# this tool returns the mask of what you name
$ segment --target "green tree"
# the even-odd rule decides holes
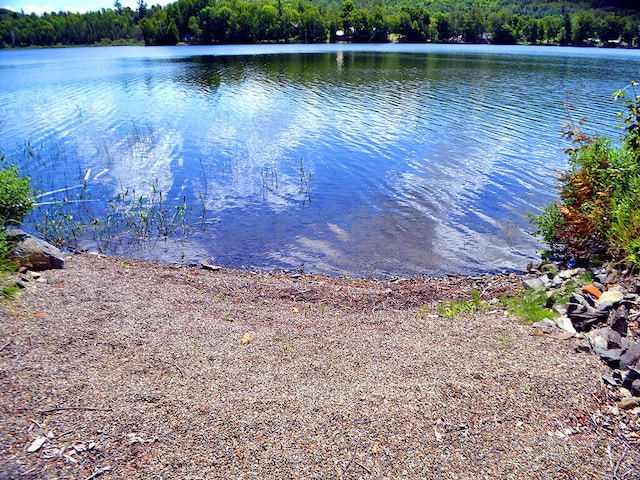
[[[563,23],[559,32],[558,37],[559,43],[562,45],[567,45],[572,42],[573,34],[572,20],[568,13],[563,16]]]
[[[463,20],[462,33],[464,40],[467,42],[475,43],[480,41],[482,33],[486,31],[486,20],[482,11],[478,7],[474,7],[468,11]]]
[[[319,43],[327,41],[327,28],[317,7],[312,6],[305,9],[301,16],[300,31],[301,40],[305,43]]]
[[[195,39],[193,40],[199,41],[201,37],[203,32],[199,25],[198,20],[195,16],[191,16],[189,19],[188,24],[188,31],[190,35]]]
[[[437,35],[436,39],[441,42],[446,42],[454,36],[452,27],[448,16],[441,12],[437,12],[439,13],[434,14],[433,19],[435,23]]]
[[[621,38],[626,28],[626,19],[614,14],[607,14],[600,22],[597,31],[598,35],[602,41],[617,40]]]
[[[543,29],[543,36],[544,40],[548,43],[554,43],[559,41],[560,33],[563,26],[563,21],[562,17],[552,16],[546,16],[542,19]]]
[[[341,26],[344,31],[346,36],[350,37],[352,33],[352,15],[355,10],[355,6],[352,0],[346,0],[342,2],[339,16],[342,24]]]
[[[516,44],[516,35],[514,27],[512,25],[512,18],[509,14],[509,12],[503,9],[499,12],[493,13],[489,16],[488,21],[492,42],[496,44]]]
[[[593,14],[588,12],[579,12],[574,18],[572,29],[572,43],[577,46],[586,44],[588,39],[595,37],[596,33],[596,20]]]
[[[143,0],[138,0],[137,7],[137,15],[138,21],[140,21],[144,18],[145,18],[147,11],[147,5],[145,1]]]
[[[426,42],[430,37],[430,28],[431,20],[429,12],[422,6],[406,6],[401,8],[399,16],[399,33],[405,37],[408,42]]]
[[[526,39],[529,43],[534,44],[540,43],[541,38],[543,29],[541,20],[533,18],[529,18],[525,20],[522,32]]]

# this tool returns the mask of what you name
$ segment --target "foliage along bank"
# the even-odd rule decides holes
[[[640,93],[637,82],[632,82],[628,87],[613,93],[616,99],[623,100],[626,111],[619,115],[624,134],[620,146],[616,145],[607,137],[585,134],[579,125],[569,122],[564,133],[573,140],[575,147],[568,150],[569,158],[569,169],[559,176],[559,199],[543,208],[543,213],[532,220],[537,229],[536,233],[549,247],[548,256],[585,263],[611,261],[640,268],[640,162]]]
[[[113,8],[84,14],[61,12],[30,16],[0,8],[0,47],[12,48],[102,44],[141,43],[148,45],[174,45],[180,42],[196,44],[236,44],[270,42],[292,42],[311,43],[333,41],[366,42],[385,42],[391,38],[411,42],[456,42],[509,44],[518,43],[576,45],[601,44],[639,46],[640,42],[640,20],[637,7],[627,0],[556,1],[526,0],[514,4],[505,0],[431,0],[420,2],[346,0],[341,3],[331,0],[179,0],[164,7],[157,5],[149,7],[144,0],[139,0],[136,9],[124,7],[116,0]]]

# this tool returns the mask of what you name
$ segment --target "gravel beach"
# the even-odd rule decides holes
[[[445,319],[437,315],[437,301],[467,296],[475,288],[487,299],[518,289],[517,277],[370,280],[189,268],[95,255],[70,256],[65,269],[45,272],[40,280],[31,282],[18,299],[0,301],[0,479],[280,479],[291,478],[318,479],[603,479],[640,478],[638,438],[624,435],[638,422],[638,413],[617,411],[600,379],[606,369],[595,355],[575,352],[575,340],[535,334],[533,329],[498,308]]]

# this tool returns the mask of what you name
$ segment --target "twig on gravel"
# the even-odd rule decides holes
[[[181,368],[177,365],[168,361],[164,360],[161,359],[161,361],[167,364],[176,368],[180,374],[183,379],[185,378],[185,375]]]
[[[371,471],[366,467],[359,462],[358,461],[354,461],[355,465],[359,466],[360,467],[370,475],[371,475]]]
[[[107,408],[85,407],[80,406],[76,407],[55,407],[50,409],[37,411],[40,414],[45,414],[56,413],[62,411],[73,410],[96,411],[112,411],[112,408]]]
[[[10,339],[10,340],[1,347],[0,346],[0,351],[2,351],[6,348],[13,343],[13,339]]]
[[[628,449],[628,445],[625,445],[625,449],[620,457],[617,462],[614,469],[613,468],[612,477],[614,479],[618,479],[618,471],[626,455]],[[611,461],[611,451],[610,447],[608,451],[610,459]],[[626,474],[620,478],[625,478],[627,474]]]
[[[93,474],[86,478],[85,480],[92,480],[94,479],[105,472],[111,470],[112,466],[106,466],[102,468],[95,467]]]
[[[357,448],[356,448],[353,453],[352,457],[351,458],[343,470],[343,472],[342,476],[344,476],[353,462],[357,453]]]

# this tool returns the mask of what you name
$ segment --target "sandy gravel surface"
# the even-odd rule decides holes
[[[619,424],[635,420],[607,404],[600,378],[604,370],[595,356],[575,353],[573,341],[532,335],[533,330],[499,310],[452,318],[437,317],[437,300],[466,294],[475,287],[487,298],[514,288],[514,279],[421,279],[384,283],[315,277],[198,270],[88,255],[72,257],[64,270],[45,272],[44,281],[31,284],[17,301],[0,303],[0,478],[87,479],[282,479],[286,478],[341,479],[424,478],[443,479],[593,479],[640,478],[638,444],[621,440]]]

